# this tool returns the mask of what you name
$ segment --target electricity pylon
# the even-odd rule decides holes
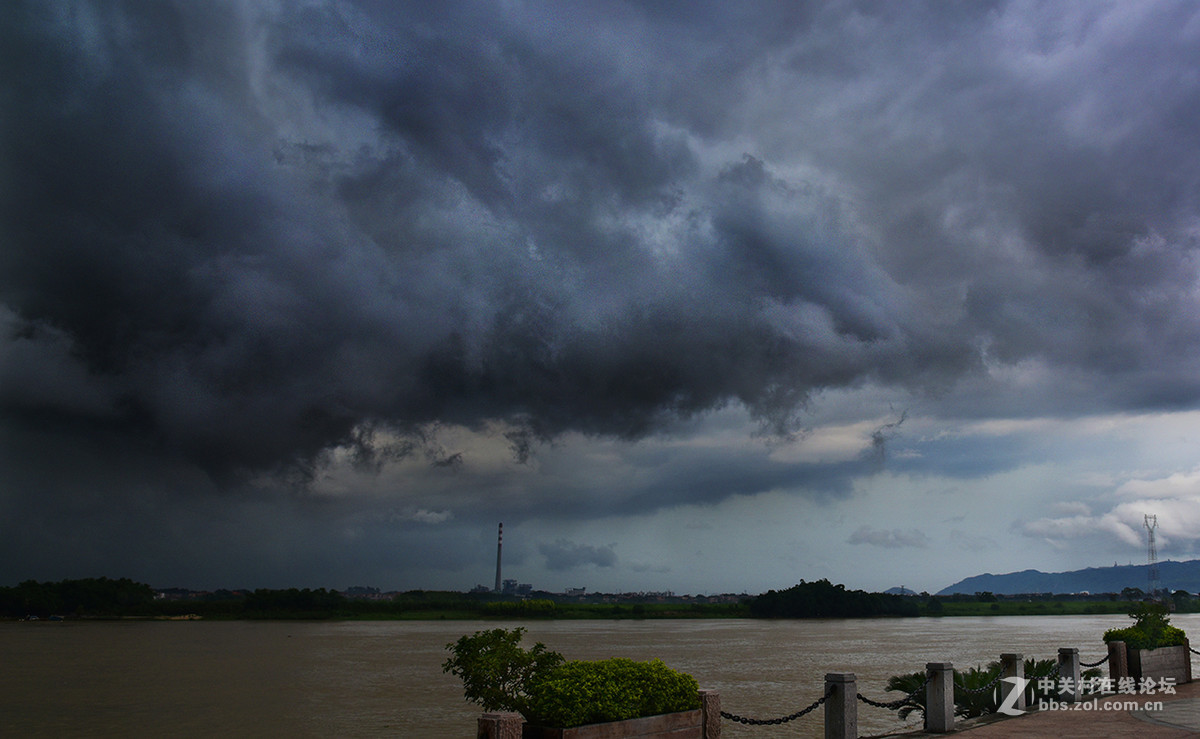
[[[1145,514],[1144,519],[1144,525],[1148,533],[1148,596],[1152,599],[1157,599],[1160,587],[1155,540],[1155,529],[1157,525],[1157,516]]]

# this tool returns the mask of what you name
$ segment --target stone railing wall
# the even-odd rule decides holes
[[[855,673],[827,673],[824,694],[809,706],[791,715],[767,720],[746,718],[721,711],[720,695],[714,690],[701,690],[702,709],[670,715],[661,724],[645,719],[547,731],[526,727],[519,713],[487,713],[479,718],[477,739],[601,739],[720,739],[722,718],[749,725],[776,725],[797,719],[824,706],[824,736],[828,739],[856,739],[858,735],[858,702],[894,710],[906,705],[915,705],[920,689],[902,699],[886,703],[870,700],[859,693]],[[1057,664],[1050,676],[1025,676],[1022,654],[1006,653],[1000,656],[1001,672],[991,683],[972,692],[999,689],[1000,704],[1014,715],[1027,709],[1024,687],[1030,679],[1053,677],[1061,684],[1058,703],[1076,703],[1082,699],[1081,668],[1108,663],[1112,683],[1122,679],[1152,677],[1180,684],[1191,681],[1191,651],[1189,646],[1143,650],[1127,650],[1124,642],[1109,642],[1107,656],[1095,663],[1081,663],[1078,648],[1062,648],[1058,650]],[[948,662],[926,663],[926,681],[924,685],[924,730],[930,733],[949,733],[955,730],[955,689],[953,664]]]

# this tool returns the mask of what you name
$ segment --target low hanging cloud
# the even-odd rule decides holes
[[[929,537],[919,530],[914,528],[904,530],[898,529],[876,529],[867,525],[863,525],[850,535],[846,542],[855,545],[867,545],[889,549],[914,548],[927,548],[930,543]]]
[[[440,524],[454,517],[450,511],[433,511],[421,509],[411,513],[410,520],[423,523],[432,524]]]
[[[613,567],[617,562],[617,557],[612,544],[599,547],[591,545],[574,543],[564,539],[558,539],[553,542],[540,544],[538,550],[545,557],[547,569],[556,571],[577,569],[588,565],[605,568]]]
[[[1149,526],[1154,526],[1157,543],[1161,547],[1169,547],[1173,543],[1190,543],[1200,540],[1200,470],[1172,474],[1164,478],[1128,480],[1117,487],[1114,496],[1121,501],[1106,511],[1096,515],[1087,514],[1088,506],[1081,504],[1069,507],[1080,512],[1076,515],[1040,518],[1020,524],[1020,531],[1027,536],[1041,538],[1065,547],[1072,540],[1109,539],[1131,547],[1146,547]]]

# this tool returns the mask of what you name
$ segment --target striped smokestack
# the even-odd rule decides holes
[[[501,560],[503,524],[499,522],[496,565],[495,586],[494,588],[495,592],[500,592],[502,583],[501,576]]]

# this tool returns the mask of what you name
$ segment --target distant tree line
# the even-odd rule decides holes
[[[753,617],[766,618],[832,618],[882,616],[920,616],[920,606],[914,598],[905,596],[846,589],[842,584],[832,585],[826,578],[813,582],[804,581],[790,588],[780,591],[771,590],[753,599],[748,606]]]
[[[124,578],[115,580],[103,577],[42,583],[30,580],[13,587],[0,587],[0,615],[11,618],[23,618],[29,616],[44,618],[54,615],[118,617],[147,614],[153,605],[155,594],[150,586]]]
[[[213,619],[407,619],[472,618],[495,619],[550,618],[837,618],[888,616],[1031,615],[1064,613],[1123,613],[1129,600],[1140,600],[1141,591],[1132,588],[1121,594],[1063,595],[1039,594],[1019,596],[999,595],[989,592],[945,596],[884,594],[849,589],[826,579],[800,583],[788,589],[744,597],[739,603],[589,602],[538,592],[535,598],[520,598],[490,593],[415,590],[383,597],[373,590],[352,598],[332,589],[293,589],[221,590],[201,593],[169,588],[160,599],[150,586],[127,579],[96,578],[43,583],[30,580],[13,587],[0,587],[0,618],[48,617],[52,616],[105,618],[198,616]],[[1200,612],[1200,600],[1179,589],[1168,597],[1174,612]]]
[[[282,590],[258,589],[244,597],[242,604],[243,615],[248,617],[267,618],[328,618],[348,610],[348,605],[351,601],[337,591],[322,589],[291,589]]]

